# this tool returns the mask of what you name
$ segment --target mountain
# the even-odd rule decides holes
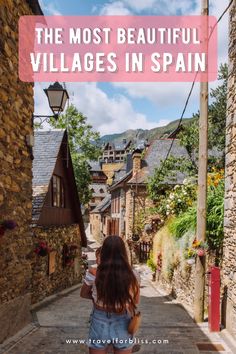
[[[128,130],[122,133],[106,135],[102,136],[100,140],[101,144],[109,142],[113,142],[116,143],[121,141],[124,139],[128,140],[130,139],[134,139],[137,135],[138,134],[138,139],[146,139],[150,142],[155,139],[161,138],[165,136],[167,136],[171,133],[177,128],[179,121],[180,120],[171,121],[168,125],[161,127],[154,128],[150,130],[137,129],[135,130]],[[188,125],[192,123],[197,118],[186,118],[182,120],[182,124],[184,125]]]

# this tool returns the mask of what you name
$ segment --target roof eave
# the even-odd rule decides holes
[[[38,0],[27,0],[27,2],[29,5],[31,9],[35,15],[44,16],[44,15],[40,6]]]

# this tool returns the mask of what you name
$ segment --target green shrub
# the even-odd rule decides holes
[[[154,264],[153,255],[153,251],[152,253],[151,251],[150,256],[147,261],[147,262],[148,267],[153,271],[151,272],[155,272],[157,267],[155,263]]]
[[[208,187],[207,210],[207,231],[206,233],[208,246],[211,250],[219,249],[222,245],[224,234],[224,229],[223,225],[224,221],[224,182],[222,179],[216,186],[212,186],[212,185]],[[182,237],[187,231],[191,230],[195,231],[197,222],[197,206],[195,205],[191,207],[185,212],[176,217],[170,224],[169,227],[170,232],[178,239]]]

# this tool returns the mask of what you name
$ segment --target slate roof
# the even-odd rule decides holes
[[[132,141],[131,140],[127,140],[124,142],[125,141],[119,142],[114,144],[114,147],[116,151],[124,150],[130,145]]]
[[[105,198],[96,206],[97,207],[90,212],[93,213],[101,213],[105,211],[109,206],[110,208],[111,202],[111,195],[109,194],[107,194]]]
[[[109,189],[110,191],[114,190],[119,187],[122,182],[126,182],[132,175],[132,171],[128,171],[130,172],[124,174],[123,177],[122,177],[118,180],[114,182],[116,183],[113,183]]]
[[[34,157],[33,164],[33,196],[32,219],[33,225],[35,225],[39,219],[50,184],[51,178],[53,174],[61,147],[65,140],[68,145],[68,138],[66,130],[56,129],[55,130],[45,131],[35,131],[34,136],[34,144],[33,153]],[[81,236],[82,246],[86,247],[87,242],[81,210],[80,202],[76,187],[76,183],[74,178],[73,167],[69,150],[69,160],[72,170],[72,179],[69,183],[74,183],[75,189],[73,196],[77,213]]]
[[[100,162],[96,161],[91,161],[89,162],[90,168],[91,171],[98,172],[102,171],[101,167]]]
[[[96,183],[92,183],[91,185],[90,183],[90,189],[92,189],[95,191],[91,193],[93,193],[93,197],[104,197],[104,194],[108,193],[107,192],[107,185],[105,184]],[[103,189],[103,192],[100,192],[101,189]]]
[[[33,202],[32,219],[34,223],[39,220],[40,215],[46,195],[48,191],[50,181],[54,170],[58,155],[65,132],[64,130],[53,130],[49,131],[35,131],[34,140],[34,144],[33,153],[34,157],[33,164]]]
[[[172,139],[157,139],[152,142],[144,156],[143,166],[140,172],[139,172],[133,177],[131,179],[127,184],[133,184],[137,183],[139,184],[143,184],[147,183],[147,178],[154,175],[155,168],[160,167],[161,161],[165,159],[170,146],[172,142]],[[180,157],[189,158],[186,149],[180,145],[178,140],[174,140],[173,146],[171,151],[171,155],[176,157]],[[183,173],[177,172],[177,177],[176,181],[165,181],[166,183],[173,184],[181,184],[186,176]]]
[[[124,168],[119,169],[121,170],[115,171],[114,175],[113,184],[117,182],[121,179],[127,174],[126,167],[125,165]]]
[[[107,149],[109,145],[110,146],[112,147],[112,150],[118,151],[125,150],[132,142],[132,140],[127,140],[124,142],[123,140],[119,142],[107,142],[104,146],[103,148]]]

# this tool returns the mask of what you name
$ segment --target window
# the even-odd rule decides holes
[[[58,176],[54,175],[53,174],[52,181],[52,205],[53,207],[57,207],[64,208],[65,206],[65,197],[64,186],[62,178]]]

